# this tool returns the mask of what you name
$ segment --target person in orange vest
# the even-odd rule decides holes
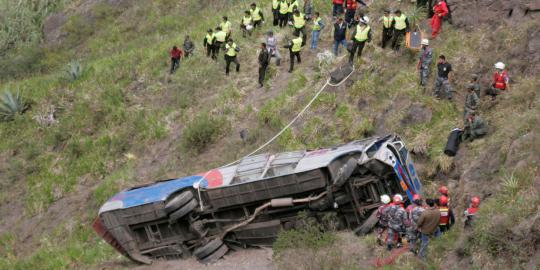
[[[442,196],[447,196],[445,197],[449,198],[449,191],[447,187],[445,186],[440,186],[439,191],[439,192],[441,195]]]
[[[345,16],[345,20],[348,25],[348,26],[350,29],[353,25],[353,21],[355,17],[356,11],[358,7],[358,3],[363,4],[361,5],[368,6],[361,0],[346,0],[345,3],[345,10],[346,8]]]
[[[380,200],[383,205],[382,205],[377,209],[376,216],[378,220],[376,227],[377,239],[377,243],[382,246],[386,241],[383,236],[387,229],[388,225],[389,218],[385,213],[385,209],[390,206],[391,198],[387,195],[385,194],[380,196]]]
[[[495,101],[496,96],[509,90],[509,79],[507,71],[505,69],[505,64],[501,62],[497,62],[495,65],[496,70],[493,76],[493,80],[491,84],[491,87],[488,89],[487,94],[491,96],[493,101],[494,99]]]
[[[442,233],[443,233],[449,230],[451,226],[455,223],[455,217],[454,217],[452,209],[448,206],[448,197],[447,197],[443,195],[439,199],[439,209],[440,213],[439,228]]]
[[[471,201],[469,207],[464,212],[465,219],[464,228],[468,228],[472,226],[474,222],[475,216],[479,208],[480,202],[480,198],[476,196],[475,196],[471,198]]]
[[[433,7],[434,14],[431,20],[432,34],[432,39],[435,39],[439,33],[440,32],[443,18],[448,14],[448,9],[445,1],[443,0],[438,0],[437,4]]]

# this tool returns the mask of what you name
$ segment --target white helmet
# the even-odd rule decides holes
[[[393,200],[395,203],[399,203],[403,201],[403,199],[402,195],[398,194],[396,194],[393,196]]]
[[[496,70],[497,69],[501,69],[501,70],[505,69],[505,64],[501,62],[497,62],[495,65]]]
[[[365,16],[363,16],[360,20],[360,22],[364,24],[368,24],[369,22],[369,17]]]
[[[422,38],[421,45],[427,45],[425,46],[429,45],[429,40],[427,39],[423,39]]]
[[[382,201],[385,205],[386,204],[390,203],[391,200],[389,196],[385,194],[383,195],[381,195],[380,197],[381,203]]]
[[[246,25],[246,30],[250,31],[251,29],[252,31],[253,27],[251,24],[247,24],[249,25]]]

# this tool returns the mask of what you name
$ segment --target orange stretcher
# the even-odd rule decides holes
[[[421,47],[421,41],[424,35],[421,31],[416,31],[412,32],[412,31],[406,33],[405,40],[406,47],[411,49],[415,49],[419,50]]]

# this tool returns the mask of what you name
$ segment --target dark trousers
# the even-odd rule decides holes
[[[210,57],[215,60],[216,58],[214,46],[216,45],[213,44],[207,44],[206,47],[206,56],[208,57],[212,56]]]
[[[240,66],[239,62],[238,61],[236,56],[232,56],[232,57],[228,55],[225,55],[226,67],[226,75],[230,74],[229,73],[229,70],[231,62],[234,62],[236,65],[236,71],[239,72]]]
[[[343,14],[343,5],[337,4],[333,4],[333,16],[335,17],[340,15]]]
[[[291,49],[290,54],[290,67],[289,72],[292,72],[294,68],[294,59],[296,56],[298,63],[301,63],[300,51],[297,52],[293,52]]]
[[[253,27],[255,28],[263,26],[262,25],[262,20],[257,20],[259,21],[254,21],[253,23]]]
[[[353,43],[352,49],[350,53],[349,59],[349,63],[353,63],[355,53],[358,49],[358,58],[360,58],[362,54],[363,49],[365,45],[365,41],[359,42],[361,41],[354,40]]]
[[[293,32],[296,36],[296,34],[300,34],[301,32],[302,36],[302,46],[304,46],[306,42],[307,38],[308,39],[305,25],[304,27],[298,28],[294,28],[294,32]]]
[[[288,14],[281,14],[280,12],[279,17],[279,27],[282,28],[286,26],[288,21]]]
[[[213,48],[213,53],[215,57],[219,56],[220,49],[223,45],[223,42],[215,41]]]
[[[394,29],[392,44],[392,48],[397,51],[399,50],[403,39],[406,33],[406,31],[405,29],[401,30]]]
[[[354,9],[347,9],[345,15],[345,21],[349,27],[352,27],[352,22],[353,22],[356,10]]]
[[[392,38],[393,30],[392,28],[384,28],[383,26],[382,38],[381,47],[384,48],[389,44]]]
[[[279,11],[278,9],[274,9],[272,10],[273,18],[273,26],[278,26],[279,22]]]
[[[170,74],[174,73],[179,66],[179,62],[180,58],[171,58],[171,65]]]
[[[267,71],[268,64],[264,65],[260,65],[259,68],[259,76],[258,81],[261,86],[263,85],[265,77],[266,69]]]

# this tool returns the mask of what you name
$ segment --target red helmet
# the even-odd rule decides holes
[[[479,206],[480,202],[480,198],[477,196],[475,196],[471,198],[471,203],[473,207],[475,207]]]
[[[421,198],[422,197],[418,194],[414,194],[413,199],[413,201],[420,200]]]
[[[448,204],[448,197],[444,196],[441,196],[439,200],[440,205],[445,206]]]
[[[444,195],[448,195],[448,188],[446,186],[442,186],[439,188],[439,192]]]

